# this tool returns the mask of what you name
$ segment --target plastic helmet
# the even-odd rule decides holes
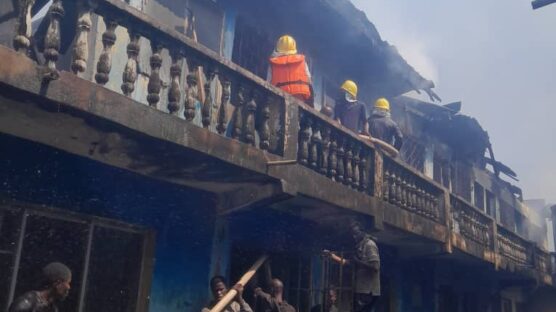
[[[347,80],[341,85],[341,89],[345,91],[355,98],[357,98],[358,88],[355,82],[351,80]]]
[[[276,52],[290,55],[291,54],[295,54],[297,53],[296,42],[294,38],[288,35],[282,35],[277,42],[276,47]]]
[[[387,111],[390,111],[390,106],[389,101],[385,98],[380,98],[376,100],[374,107],[380,109]]]

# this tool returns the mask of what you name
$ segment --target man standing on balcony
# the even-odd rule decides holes
[[[354,221],[350,226],[352,235],[357,244],[355,255],[352,259],[345,259],[328,250],[323,251],[324,255],[341,265],[354,265],[356,274],[355,278],[354,297],[354,312],[371,312],[380,294],[380,260],[378,248],[373,238],[363,231],[359,223]]]
[[[284,34],[277,42],[275,50],[270,58],[270,66],[268,76],[271,83],[304,102],[312,106],[314,101],[314,95],[312,86],[311,77],[304,55],[298,53],[296,46],[296,42],[293,37]]]
[[[357,100],[358,87],[354,81],[350,80],[346,80],[341,86],[334,110],[334,114],[336,121],[358,134],[365,134],[368,132],[368,128],[365,105]]]
[[[9,312],[58,312],[57,304],[65,299],[69,293],[72,276],[70,269],[65,264],[54,262],[45,266],[42,271],[42,279],[40,282],[41,286],[40,290],[34,291],[30,291],[15,299],[13,303],[10,305]]]
[[[372,137],[377,138],[395,147],[399,151],[402,145],[403,135],[397,123],[391,118],[390,109],[390,105],[387,99],[383,98],[379,98],[375,103],[374,109],[368,123]]]

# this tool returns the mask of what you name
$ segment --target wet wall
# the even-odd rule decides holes
[[[155,265],[150,300],[150,311],[199,311],[209,296],[207,282],[210,273],[212,245],[214,229],[214,213],[211,200],[208,195],[119,170],[43,146],[0,134],[0,196],[9,198],[117,220],[143,226],[156,231]],[[76,290],[72,295],[79,295]]]

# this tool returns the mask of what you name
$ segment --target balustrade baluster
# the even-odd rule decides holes
[[[331,134],[331,141],[330,146],[328,176],[334,180],[336,179],[336,177],[337,171],[336,171],[338,159],[337,161],[337,133],[335,132]]]
[[[352,181],[352,172],[353,174],[352,167],[353,152],[352,150],[353,146],[352,142],[346,140],[345,148],[346,148],[344,163],[345,164],[344,179],[344,184],[349,185],[351,185]]]
[[[255,143],[255,113],[257,109],[257,104],[260,98],[260,94],[255,88],[252,93],[251,100],[246,103],[245,110],[246,108],[244,127],[244,141],[249,144],[254,145]]]
[[[201,112],[202,120],[202,124],[204,128],[208,128],[211,123],[212,113],[213,99],[211,89],[211,85],[216,73],[215,69],[211,65],[208,64],[202,68],[206,69],[206,80],[204,85],[205,97],[202,107]],[[253,122],[254,124],[254,117]],[[256,110],[256,105],[255,108]]]
[[[402,205],[402,180],[401,175],[402,173],[400,169],[398,168],[396,168],[396,183],[395,198],[395,202],[398,207],[401,207]]]
[[[400,173],[401,185],[401,207],[405,209],[409,208],[408,207],[408,191],[407,193],[408,188],[407,179],[407,175],[402,171],[401,175]]]
[[[383,183],[382,187],[383,191],[383,200],[389,202],[390,200],[390,192],[391,186],[390,182],[391,180],[390,167],[385,164],[387,163],[385,163],[383,171]]]
[[[148,90],[147,101],[151,107],[156,107],[160,99],[160,93],[162,85],[160,74],[160,69],[162,65],[162,58],[161,53],[163,46],[157,42],[151,41],[151,46],[152,54],[150,58],[150,63],[151,71],[147,88]]]
[[[78,6],[79,10],[77,24],[77,30],[75,43],[73,49],[72,62],[71,67],[74,74],[78,75],[86,70],[89,53],[88,35],[92,26],[92,22],[91,18],[92,8],[88,0],[80,0]]]
[[[200,67],[199,63],[193,58],[188,58],[189,68],[188,74],[186,78],[187,89],[185,91],[184,112],[184,116],[186,120],[191,121],[195,118],[196,114],[196,104],[199,100],[199,93],[197,85],[198,81],[197,75]],[[243,106],[243,103],[240,104]]]
[[[357,189],[359,188],[359,184],[360,172],[359,166],[361,158],[360,157],[361,147],[358,143],[354,143],[353,152],[353,165],[352,184],[353,188]]]
[[[309,153],[310,165],[314,170],[318,170],[318,164],[319,160],[318,158],[319,150],[319,146],[321,139],[319,124],[315,119],[312,124],[312,133],[310,143],[310,149]]]
[[[260,115],[260,120],[259,133],[260,141],[259,145],[260,149],[264,150],[268,150],[270,146],[270,127],[269,123],[270,117],[270,102],[273,97],[267,95],[267,98],[263,105]]]
[[[245,89],[243,85],[240,85],[238,90],[237,97],[237,101],[234,106],[235,106],[235,110],[233,115],[233,119],[232,138],[240,140],[242,133],[242,120],[243,110],[245,103]]]
[[[432,216],[432,206],[431,195],[425,188],[425,215],[427,218],[431,218]]]
[[[181,56],[179,52],[175,50],[171,52],[171,60],[172,64],[170,68],[170,85],[168,93],[168,102],[167,107],[170,113],[175,115],[179,110],[180,106],[179,102],[181,97],[180,84],[180,80],[182,67],[181,60]]]
[[[135,84],[137,77],[137,59],[140,52],[140,46],[139,42],[140,38],[140,35],[132,30],[133,29],[128,29],[130,40],[129,44],[127,46],[127,50],[128,60],[124,69],[123,76],[122,78],[123,82],[121,86],[121,89],[126,96],[131,95],[135,88]]]
[[[413,212],[415,211],[415,195],[414,197],[415,191],[415,185],[414,178],[409,178],[407,182],[407,209]]]
[[[312,120],[308,115],[302,116],[299,143],[300,144],[299,151],[299,162],[304,165],[309,165],[309,141],[311,136],[311,132]]]
[[[106,29],[102,36],[103,50],[101,54],[97,63],[97,72],[95,76],[96,82],[103,85],[109,81],[109,75],[111,70],[112,62],[112,48],[117,39],[115,31],[118,25],[116,21],[108,17],[103,17],[104,22],[106,26]]]
[[[345,157],[345,151],[344,146],[345,142],[342,138],[338,137],[338,145],[337,156],[338,160],[337,163],[337,181],[343,183],[344,181],[344,172],[345,160],[344,155]]]
[[[217,132],[220,134],[224,134],[226,130],[227,122],[227,106],[230,99],[231,91],[231,82],[227,76],[223,74],[218,75],[222,85],[222,91],[221,102],[218,113],[218,117]],[[268,143],[268,137],[265,141],[261,141],[261,149],[267,150],[269,145],[262,145]],[[266,105],[265,109],[268,109],[268,105]],[[268,126],[268,121],[266,121],[266,126]],[[262,114],[265,114],[264,110]]]
[[[321,174],[326,175],[328,174],[329,163],[330,147],[331,143],[330,142],[331,128],[325,124],[323,124],[323,127],[321,131],[322,135],[321,157],[320,155],[320,157],[321,161],[319,165],[319,170]]]
[[[30,46],[32,33],[32,21],[31,10],[36,0],[18,0],[17,6],[19,10],[18,11],[18,19],[17,24],[16,35],[13,41],[14,48],[20,53],[27,54]]]
[[[417,209],[417,213],[422,214],[423,214],[425,201],[424,196],[424,192],[421,187],[420,185],[417,186],[418,202]]]
[[[433,195],[432,199],[433,209],[433,217],[435,221],[439,221],[441,216],[441,213],[439,205],[439,201],[438,197]]]
[[[396,171],[394,167],[391,167],[390,176],[390,181],[389,186],[390,184],[389,198],[389,202],[393,204],[394,205],[396,205],[397,197],[397,191],[398,187],[397,182],[398,180],[396,176]]]
[[[366,147],[362,146],[360,153],[360,157],[359,178],[359,187],[360,191],[364,192],[367,190],[368,186],[368,178],[369,174],[368,161],[368,152]]]
[[[59,74],[56,67],[56,63],[59,57],[61,37],[60,24],[61,20],[65,14],[62,2],[62,0],[54,0],[48,11],[49,24],[46,33],[44,41],[44,56],[46,61],[46,65],[49,70],[49,72],[43,77],[50,80],[58,78]]]

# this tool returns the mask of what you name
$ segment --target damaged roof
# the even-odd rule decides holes
[[[427,120],[427,126],[429,131],[456,151],[458,158],[476,160],[491,165],[496,175],[502,173],[514,180],[518,181],[517,175],[511,168],[494,158],[494,154],[487,131],[483,129],[479,122],[475,118],[458,113],[461,108],[461,102],[456,102],[444,105],[439,105],[404,96],[400,96],[393,99],[393,104],[397,106],[402,107]],[[489,151],[490,157],[484,157],[486,149]],[[517,194],[521,190],[516,190]]]
[[[362,98],[373,99],[381,96],[393,97],[415,90],[425,90],[433,99],[440,100],[432,90],[434,83],[424,78],[402,58],[394,46],[383,40],[375,27],[361,10],[357,9],[349,0],[297,0],[294,4],[287,0],[264,1],[256,0],[235,1],[223,0],[240,8],[240,14],[254,25],[269,31],[268,35],[274,40],[284,34],[292,34],[297,40],[298,48],[301,52],[305,52],[318,61],[318,69],[328,74],[332,84],[339,84],[346,79],[353,79],[359,84]]]
[[[363,35],[369,45],[369,48],[375,49],[386,61],[389,73],[394,77],[401,79],[402,84],[399,88],[401,94],[414,90],[423,90],[427,92],[431,98],[431,101],[440,100],[431,89],[435,87],[434,82],[423,77],[401,56],[395,46],[391,45],[386,41],[382,40],[380,35],[375,26],[370,22],[365,13],[357,8],[348,0],[317,0],[327,5],[341,15],[352,30]]]

